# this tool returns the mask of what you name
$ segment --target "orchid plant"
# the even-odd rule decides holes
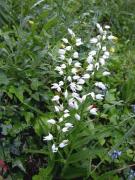
[[[85,46],[85,42],[79,37],[70,29],[68,29],[68,38],[62,38],[62,47],[58,50],[59,60],[55,68],[55,70],[59,75],[58,81],[52,84],[51,88],[54,92],[54,96],[52,98],[52,103],[54,104],[54,108],[55,114],[54,118],[48,119],[47,122],[50,127],[47,134],[43,138],[44,141],[51,141],[51,149],[53,153],[57,152],[61,149],[70,144],[70,140],[68,134],[71,134],[73,129],[77,128],[77,126],[80,121],[87,121],[87,117],[92,116],[99,116],[100,112],[97,102],[103,100],[107,91],[108,87],[105,83],[99,80],[96,80],[96,75],[98,72],[102,73],[102,76],[108,76],[111,74],[108,69],[106,65],[110,57],[110,53],[109,50],[111,42],[117,37],[113,36],[110,30],[110,26],[107,25],[103,27],[99,24],[96,24],[96,36],[91,38],[89,44],[90,49],[85,51],[83,58],[80,51],[81,47]],[[91,82],[94,84],[90,87]]]

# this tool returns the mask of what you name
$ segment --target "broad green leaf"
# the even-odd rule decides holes
[[[6,85],[10,82],[9,81],[6,75],[2,72],[0,72],[0,85]]]
[[[81,167],[76,167],[72,166],[74,167],[70,166],[69,166],[64,173],[63,178],[65,179],[69,179],[70,180],[74,178],[80,178],[78,177],[84,178],[87,174],[87,170],[85,168]]]
[[[43,29],[47,31],[53,27],[55,27],[55,25],[56,25],[58,21],[58,17],[56,16],[55,16],[50,19],[48,21],[44,26]]]

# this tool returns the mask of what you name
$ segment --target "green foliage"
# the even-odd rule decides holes
[[[135,2],[132,0],[121,0],[117,1],[113,0],[94,0],[90,1],[86,0],[43,0],[39,1],[33,0],[0,0],[0,96],[0,160],[4,160],[9,167],[7,174],[7,179],[15,179],[19,180],[24,179],[42,180],[45,179],[49,180],[54,179],[101,179],[119,179],[127,176],[122,170],[135,162],[134,141],[134,134],[135,124],[134,119],[135,115],[131,107],[135,102],[135,83],[134,79],[135,75],[135,56],[134,49],[135,27],[134,23],[135,19]],[[56,81],[60,77],[54,72],[54,68],[57,63],[57,53],[58,49],[61,45],[61,39],[67,35],[67,28],[70,27],[88,43],[90,37],[96,33],[94,27],[97,22],[104,24],[110,24],[114,33],[118,38],[114,54],[107,65],[111,70],[112,74],[108,82],[107,78],[97,74],[97,79],[100,78],[109,83],[109,90],[104,101],[99,105],[102,109],[100,116],[95,120],[89,117],[86,123],[80,123],[70,136],[71,141],[71,145],[65,148],[62,153],[55,155],[51,153],[51,146],[46,144],[42,139],[44,135],[48,133],[49,126],[46,122],[49,118],[53,118],[54,114],[51,100],[53,93],[50,88],[52,83]],[[112,151],[119,148],[122,152],[122,156],[118,159],[113,161],[107,154]],[[0,180],[2,174],[0,169]]]

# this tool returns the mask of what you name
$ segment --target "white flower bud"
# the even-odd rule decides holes
[[[111,73],[107,71],[105,71],[104,73],[103,71],[103,76],[109,76]]]
[[[76,113],[75,116],[76,120],[80,120],[80,118],[81,118],[79,114]]]
[[[96,82],[95,85],[96,86],[101,89],[104,90],[106,90],[106,86],[101,82]]]
[[[77,84],[83,85],[85,82],[85,80],[81,78],[79,79],[78,80]]]
[[[97,94],[96,97],[97,100],[103,100],[104,95],[100,94]]]
[[[77,62],[73,65],[77,68],[81,67],[81,63]]]
[[[99,41],[98,40],[97,38],[91,38],[90,41],[90,43],[95,44]]]
[[[73,58],[78,59],[79,57],[79,56],[78,52],[74,52],[73,54]]]
[[[71,46],[67,46],[65,49],[65,50],[69,51],[73,48]]]
[[[59,101],[60,97],[57,95],[53,97],[52,100],[53,101]]]
[[[53,140],[53,135],[49,133],[49,135],[44,137],[43,138],[44,141],[49,141]]]
[[[76,41],[76,46],[79,46],[83,44],[83,41],[82,43],[81,38],[77,38]]]
[[[75,37],[75,33],[69,28],[68,27],[68,32],[71,36]]]
[[[63,140],[59,145],[60,148],[63,148],[68,145],[68,140]]]
[[[68,43],[68,39],[64,38],[63,37],[62,41],[67,44]]]
[[[84,74],[82,78],[85,79],[89,79],[90,77],[90,75],[88,74]]]
[[[54,125],[55,123],[56,125],[56,121],[54,119],[51,119],[47,120],[47,122]]]
[[[62,69],[65,69],[66,67],[65,63],[64,65],[63,63],[61,66]]]
[[[55,144],[53,144],[52,147],[52,152],[54,153],[58,151],[58,146],[57,148]]]
[[[94,115],[98,115],[97,112],[97,108],[91,108],[90,111],[91,114]]]
[[[66,52],[65,49],[59,49],[59,51],[58,51],[60,55],[65,55]]]

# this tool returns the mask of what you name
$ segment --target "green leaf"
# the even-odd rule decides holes
[[[21,161],[22,160],[16,159],[18,160],[13,161],[13,165],[12,166],[13,168],[16,167],[20,168],[22,171],[26,173],[26,171]]]
[[[90,157],[91,156],[90,151],[89,149],[84,149],[86,150],[82,150],[76,153],[73,153],[68,160],[67,164],[68,163],[71,164],[72,163],[79,162],[77,161],[82,161]]]
[[[10,82],[9,81],[7,77],[4,73],[0,72],[0,85],[6,85]]]
[[[58,21],[58,17],[57,16],[53,16],[52,18],[48,20],[48,22],[44,25],[43,29],[47,31],[53,27],[55,27],[55,25],[56,25]]]
[[[70,179],[82,177],[83,178],[86,176],[87,172],[87,170],[85,168],[81,167],[68,167],[65,172],[63,176],[63,179],[67,179],[72,180]]]
[[[24,92],[23,86],[22,88],[21,86],[17,88],[17,87],[12,86],[9,88],[9,92],[15,94],[16,97],[22,102],[23,102],[24,98],[23,94]]]
[[[48,168],[40,168],[39,173],[38,175],[33,176],[32,180],[41,180],[45,179],[48,180],[52,180],[52,178],[53,174],[51,173],[53,169],[53,163],[52,165],[47,167]]]

